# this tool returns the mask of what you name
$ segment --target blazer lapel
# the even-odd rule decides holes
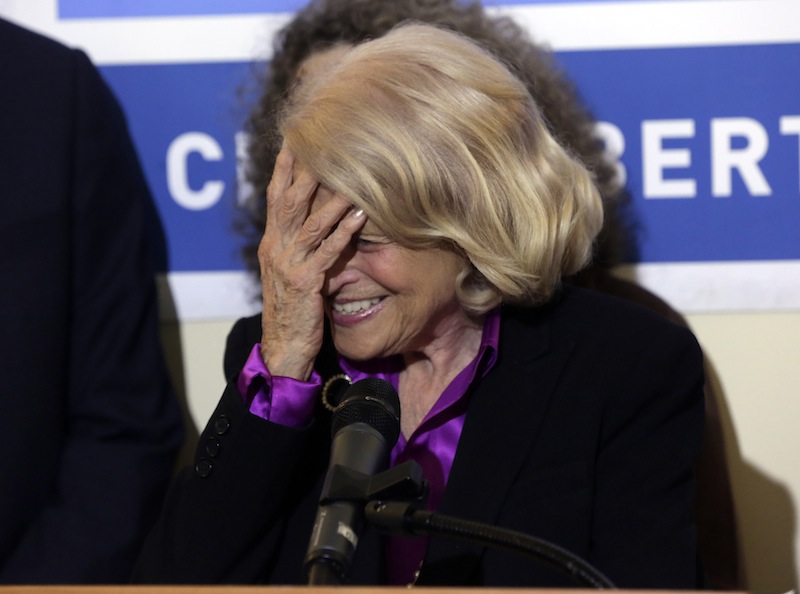
[[[552,395],[571,352],[571,344],[560,344],[555,348],[550,334],[549,311],[554,305],[520,311],[511,307],[503,312],[498,359],[493,370],[476,387],[472,395],[457,452],[440,509],[442,514],[494,525],[512,485],[522,465],[531,455]],[[482,549],[480,545],[432,537],[419,580],[419,584],[436,584],[442,578],[454,585],[453,578],[463,580],[462,584],[473,583]]]

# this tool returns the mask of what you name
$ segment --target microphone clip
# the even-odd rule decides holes
[[[353,501],[366,503],[373,500],[414,502],[418,505],[423,505],[427,498],[427,482],[423,479],[421,466],[416,462],[411,460],[374,475],[368,475],[338,464],[331,467],[322,490],[320,504],[325,505],[338,501]]]

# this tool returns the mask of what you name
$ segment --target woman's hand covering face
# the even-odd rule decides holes
[[[284,147],[278,155],[267,193],[267,211],[266,228],[258,250],[262,281],[263,305],[261,355],[272,375],[307,380],[322,344],[324,321],[323,297],[321,293],[327,272],[336,262],[366,221],[365,213],[354,209],[348,200],[324,187],[296,162],[290,151]]]

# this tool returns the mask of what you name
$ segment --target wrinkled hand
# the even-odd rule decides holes
[[[272,177],[267,190],[267,219],[265,232],[258,249],[262,283],[263,301],[261,354],[271,374],[305,380],[309,378],[323,339],[324,317],[322,290],[326,274],[350,243],[353,235],[365,224],[366,217],[361,211],[355,210],[345,198],[320,185],[306,170],[298,165],[290,151],[284,147],[278,155]]]

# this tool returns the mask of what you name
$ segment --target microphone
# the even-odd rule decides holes
[[[371,477],[388,466],[390,452],[397,440],[400,430],[400,405],[397,393],[388,382],[374,377],[355,382],[346,392],[333,414],[331,435],[332,439],[330,460],[305,561],[310,585],[334,585],[343,583],[350,567],[364,521],[366,497],[366,485]]]

